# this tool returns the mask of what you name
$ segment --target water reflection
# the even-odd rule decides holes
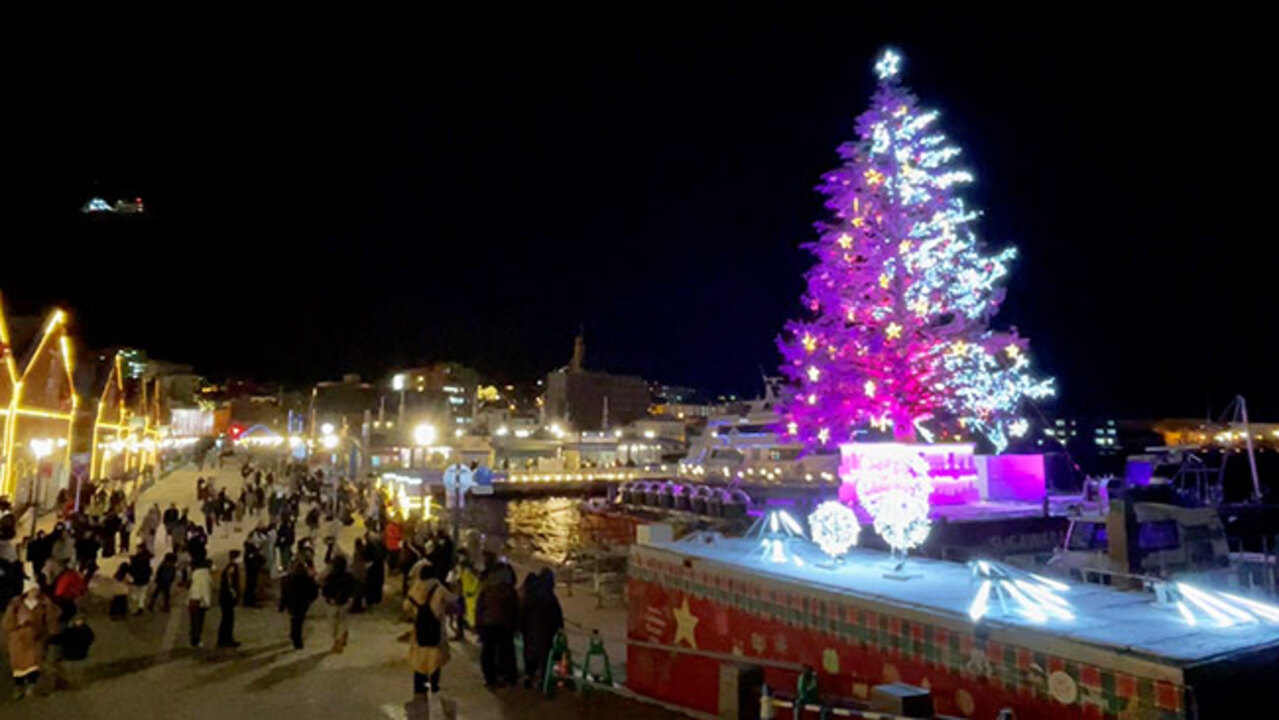
[[[500,537],[507,541],[507,548],[514,555],[528,557],[550,564],[561,564],[570,552],[580,547],[582,542],[581,529],[582,515],[579,505],[581,498],[556,496],[525,499],[479,498],[468,507],[468,520],[485,535]]]
[[[580,546],[581,512],[578,499],[565,497],[547,498],[509,501],[506,513],[507,536],[513,546],[530,553],[536,558],[545,562],[562,563],[570,551]]]

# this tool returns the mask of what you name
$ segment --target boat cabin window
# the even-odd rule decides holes
[[[1068,550],[1089,551],[1099,550],[1106,551],[1108,547],[1106,523],[1102,522],[1093,522],[1077,521],[1072,525],[1067,546]]]
[[[726,427],[726,431],[733,432],[742,435],[747,435],[766,434],[770,432],[770,428],[765,425],[734,425]]]
[[[798,458],[801,448],[775,448],[768,451],[768,459],[772,461],[792,461]]]
[[[733,449],[720,448],[716,448],[711,450],[711,458],[715,460],[738,462],[742,462],[745,458],[743,454],[737,450]]]
[[[1173,519],[1139,523],[1138,534],[1138,545],[1140,550],[1146,552],[1155,552],[1177,548],[1180,544],[1177,521]]]

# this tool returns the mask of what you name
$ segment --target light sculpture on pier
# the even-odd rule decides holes
[[[812,541],[833,560],[837,560],[857,544],[861,528],[854,511],[839,501],[832,500],[821,503],[808,517],[809,533]]]

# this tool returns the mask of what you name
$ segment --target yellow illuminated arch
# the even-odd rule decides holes
[[[8,328],[2,321],[6,372],[12,379],[12,390],[9,394],[3,444],[3,473],[0,477],[0,494],[14,495],[17,488],[17,468],[20,458],[19,453],[36,439],[57,442],[69,468],[72,449],[72,433],[78,400],[74,387],[74,357],[66,326],[67,316],[62,309],[53,309],[43,327],[39,339],[26,364],[19,372],[16,349],[10,347]]]
[[[95,480],[112,475],[109,465],[114,461],[121,461],[127,464],[127,457],[121,446],[127,438],[129,432],[122,363],[122,359],[118,351],[114,358],[101,394],[95,416],[90,465],[90,478]]]

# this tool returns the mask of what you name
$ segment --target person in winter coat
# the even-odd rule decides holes
[[[10,558],[0,557],[0,607],[7,608],[10,601],[20,595],[23,588],[23,570],[21,562],[16,559],[16,553]]]
[[[480,588],[480,575],[476,570],[467,550],[459,550],[457,563],[450,581],[450,586],[461,594],[461,612],[458,619],[456,640],[464,640],[465,630],[475,631],[478,599]]]
[[[33,697],[50,640],[58,631],[58,611],[34,580],[26,580],[23,594],[11,600],[0,623],[7,641],[8,659],[16,685],[14,698]]]
[[[52,584],[52,600],[60,611],[59,622],[68,622],[77,612],[76,602],[88,592],[88,582],[84,576],[74,568],[65,568],[58,575]]]
[[[217,644],[221,648],[235,648],[242,644],[234,639],[235,608],[242,595],[240,556],[240,550],[230,550],[228,564],[223,569],[220,576],[218,600],[220,615]]]
[[[170,612],[171,591],[173,585],[177,578],[177,555],[170,551],[164,557],[155,573],[155,585],[148,604],[148,610],[153,610],[157,599],[162,596],[163,600],[162,611],[166,613]]]
[[[517,671],[514,649],[514,633],[518,625],[519,601],[513,570],[507,563],[496,563],[486,568],[481,578],[481,589],[477,603],[477,627],[481,645],[481,667],[486,685],[491,687],[501,682],[512,684],[516,682]]]
[[[314,506],[307,514],[304,521],[308,531],[308,537],[313,540],[317,537],[320,525],[320,510],[318,506]]]
[[[295,539],[295,532],[292,518],[285,517],[280,523],[276,533],[275,545],[280,562],[280,569],[286,571],[292,567],[293,563],[292,558]]]
[[[303,626],[309,608],[318,595],[318,588],[306,565],[302,561],[297,561],[286,576],[281,579],[281,588],[279,604],[279,611],[288,611],[290,622],[290,638],[295,649],[303,649]]]
[[[378,535],[369,532],[366,537],[365,553],[368,563],[365,586],[365,599],[370,609],[382,602],[386,573],[387,550]]]
[[[78,614],[72,620],[68,626],[55,638],[61,647],[61,655],[63,672],[68,683],[73,687],[81,685],[83,681],[83,663],[87,658],[90,647],[96,638],[92,629],[88,626],[84,615]]]
[[[137,551],[129,560],[130,576],[130,594],[134,609],[134,614],[141,614],[145,608],[147,587],[153,576],[152,561],[152,555],[147,549],[145,544],[139,544]]]
[[[562,608],[554,592],[554,573],[548,569],[544,569],[537,575],[530,574],[525,583],[525,595],[521,609],[520,628],[522,635],[526,687],[539,687],[546,670],[546,663],[554,638],[564,625]]]
[[[31,566],[32,575],[38,583],[44,584],[44,566],[52,554],[52,539],[42,530],[37,530],[35,537],[27,542],[26,551],[27,561]]]
[[[428,691],[436,693],[440,692],[440,671],[449,659],[449,648],[444,626],[446,616],[457,600],[437,579],[422,571],[411,584],[403,604],[404,610],[414,618],[414,630],[410,634],[409,663],[413,671],[413,693],[424,697]]]
[[[103,557],[108,558],[114,557],[116,553],[117,542],[122,521],[119,515],[114,512],[108,512],[102,523],[102,540],[103,548],[102,553]]]
[[[190,621],[190,630],[189,637],[191,647],[196,648],[201,647],[203,629],[207,610],[211,606],[213,598],[213,584],[211,567],[207,559],[194,560],[194,569],[191,576],[191,584],[188,594],[188,610]]]
[[[346,622],[349,605],[354,592],[354,580],[347,568],[347,561],[345,555],[336,555],[333,560],[323,586],[323,597],[331,609],[333,622],[333,652],[340,653],[344,650],[348,637]]]
[[[354,542],[354,547],[349,567],[353,582],[353,592],[352,603],[350,613],[359,613],[363,612],[365,604],[368,562],[364,543],[362,539],[357,538]]]
[[[98,527],[86,527],[77,537],[75,544],[75,550],[77,565],[86,578],[91,580],[97,569],[97,560],[101,545],[98,539]]]
[[[258,607],[258,584],[263,569],[267,562],[264,550],[267,541],[265,532],[260,528],[256,528],[248,534],[244,544],[245,590],[243,600],[244,607]]]

